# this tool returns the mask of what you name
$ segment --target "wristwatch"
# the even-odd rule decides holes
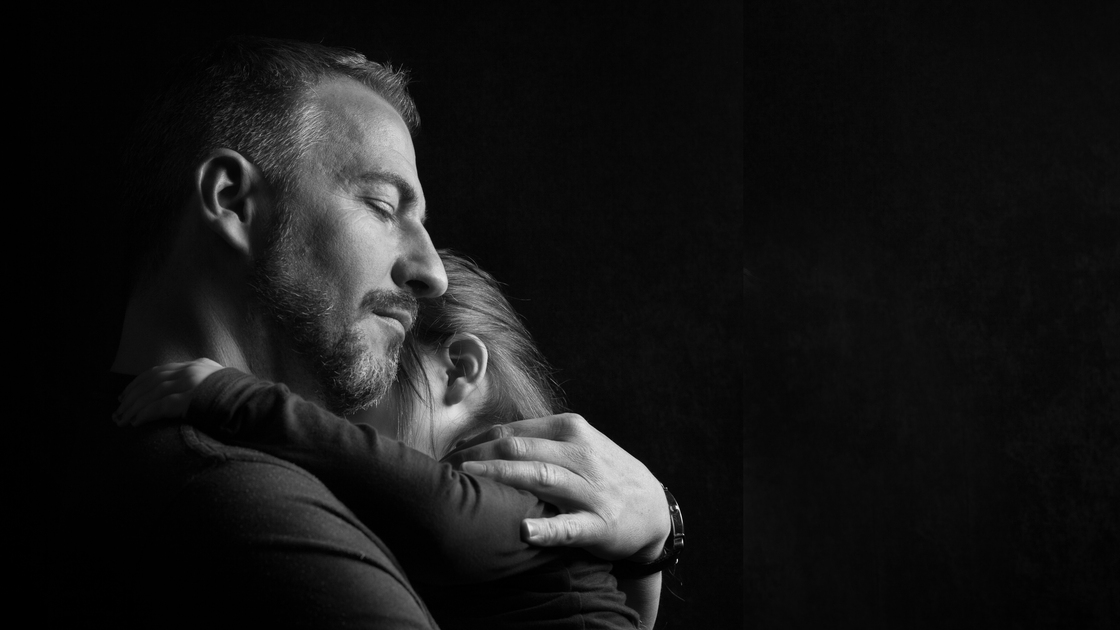
[[[671,530],[660,556],[651,563],[637,563],[624,560],[614,562],[614,567],[612,571],[617,577],[639,577],[674,568],[684,547],[683,516],[679,505],[668,489],[662,484],[667,500],[671,524]]]

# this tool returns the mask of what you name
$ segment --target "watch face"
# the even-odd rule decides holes
[[[671,522],[671,532],[670,539],[666,543],[666,550],[667,554],[675,557],[683,548],[684,544],[683,515],[678,503],[666,487],[665,492],[669,507]]]

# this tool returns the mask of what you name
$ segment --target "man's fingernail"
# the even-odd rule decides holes
[[[523,523],[525,530],[526,537],[530,540],[536,539],[539,535],[539,531],[536,524],[532,522],[527,521]]]
[[[487,468],[484,465],[477,462],[463,462],[460,469],[464,472],[472,474],[483,474]]]

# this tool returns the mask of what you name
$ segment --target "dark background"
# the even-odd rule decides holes
[[[748,12],[746,308],[747,366],[744,530],[748,621],[759,627],[959,628],[1108,628],[1120,626],[1120,381],[1118,377],[1120,260],[1120,59],[1112,50],[1120,28],[1117,12],[1039,8],[1037,3],[881,3],[801,1],[767,3]]]
[[[743,227],[742,8],[735,2],[708,2],[687,8],[601,8],[588,4],[520,8],[515,2],[474,9],[397,8],[367,3],[321,2],[300,9],[160,8],[149,13],[96,11],[45,17],[32,32],[39,34],[36,87],[30,94],[42,155],[32,169],[47,181],[36,188],[47,275],[34,274],[50,308],[29,314],[33,329],[48,331],[30,356],[45,378],[35,400],[47,409],[63,383],[103,373],[112,361],[125,301],[118,255],[126,246],[114,224],[119,192],[133,183],[115,160],[142,96],[170,59],[188,47],[235,32],[303,39],[358,49],[372,59],[410,68],[423,127],[415,141],[434,242],[467,253],[504,282],[568,394],[569,405],[642,461],[671,488],[683,507],[688,533],[687,557],[662,598],[658,628],[738,628],[742,613],[742,235]]]
[[[51,270],[47,315],[27,313],[46,334],[35,345],[44,373],[73,379],[110,361],[122,306],[110,224],[116,190],[130,183],[110,162],[147,79],[185,45],[237,31],[343,44],[412,69],[423,126],[416,146],[436,244],[460,248],[505,281],[577,409],[671,486],[684,507],[689,539],[682,580],[663,596],[659,627],[1107,628],[1120,619],[1120,373],[1120,206],[1120,61],[1109,45],[1120,24],[1116,10],[1040,9],[1031,3],[987,2],[955,6],[801,0],[758,4],[708,3],[682,8],[561,6],[555,8],[411,9],[320,3],[299,12],[161,11],[159,15],[92,14],[25,28],[51,45],[45,56],[31,57],[49,98],[15,88],[13,99],[36,104],[48,155],[31,166],[51,182],[28,208],[39,229],[24,232]],[[741,104],[744,59],[748,102]]]

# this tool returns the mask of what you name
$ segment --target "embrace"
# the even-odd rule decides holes
[[[141,120],[131,160],[137,170],[129,220],[137,247],[130,298],[115,362],[101,392],[104,414],[115,419],[110,456],[114,483],[107,499],[117,596],[98,604],[118,627],[651,628],[657,616],[662,570],[672,566],[683,543],[683,525],[675,501],[648,469],[577,415],[563,412],[546,363],[493,278],[465,257],[435,248],[424,225],[427,215],[411,137],[420,122],[402,74],[353,52],[295,42],[240,37],[222,42],[187,62]]]

